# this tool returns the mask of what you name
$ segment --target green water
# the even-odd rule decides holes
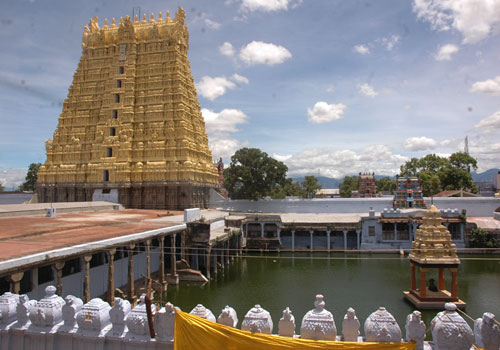
[[[403,330],[406,316],[415,309],[403,299],[403,291],[408,290],[410,283],[410,264],[408,258],[397,255],[365,254],[296,254],[281,254],[261,256],[255,255],[236,259],[221,273],[204,285],[184,282],[177,286],[168,286],[168,300],[188,313],[198,302],[211,310],[217,318],[225,304],[232,306],[237,312],[240,324],[248,310],[256,304],[260,305],[271,313],[274,325],[274,332],[277,333],[277,325],[283,309],[289,306],[295,317],[298,332],[303,315],[314,306],[315,294],[324,294],[327,309],[333,313],[339,334],[343,317],[349,307],[353,307],[362,324],[368,316],[380,306],[385,306],[395,317]],[[483,255],[479,256],[461,256],[462,260],[459,270],[459,297],[468,303],[466,312],[475,318],[480,317],[482,313],[488,311],[500,316],[500,256]],[[436,311],[425,311],[422,316],[427,327]],[[448,291],[451,275],[447,271],[446,278]],[[437,271],[427,275],[437,280]]]

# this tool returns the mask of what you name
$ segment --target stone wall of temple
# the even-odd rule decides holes
[[[180,209],[197,206],[206,207],[208,202],[208,188],[216,186],[218,175],[212,164],[212,157],[187,55],[189,46],[184,10],[180,7],[173,19],[161,16],[140,19],[121,18],[117,25],[114,19],[100,28],[96,16],[84,29],[82,41],[82,54],[52,139],[46,141],[47,160],[38,173],[37,193],[41,202],[90,201],[95,189],[119,188],[119,202],[128,207]]]

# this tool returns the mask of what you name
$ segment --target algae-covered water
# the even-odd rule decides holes
[[[314,306],[315,294],[324,294],[327,309],[333,313],[339,334],[343,317],[349,307],[353,307],[362,325],[369,314],[376,310],[379,306],[385,306],[396,318],[404,334],[404,325],[407,315],[415,309],[403,299],[403,291],[408,290],[410,283],[410,264],[407,257],[391,254],[336,254],[306,253],[282,254],[250,255],[235,260],[209,282],[204,285],[184,282],[179,285],[168,287],[168,300],[185,311],[190,311],[198,304],[202,304],[213,311],[216,318],[225,305],[232,306],[237,312],[240,324],[248,310],[256,304],[260,305],[271,313],[274,324],[274,332],[277,333],[277,325],[284,309],[289,306],[295,316],[298,333],[303,315]],[[481,317],[482,313],[488,311],[500,316],[500,255],[464,255],[459,270],[459,297],[468,303],[466,312],[475,318]],[[422,316],[427,327],[437,311],[425,311]],[[452,275],[447,272],[446,277],[448,291]],[[427,276],[437,281],[437,270]]]

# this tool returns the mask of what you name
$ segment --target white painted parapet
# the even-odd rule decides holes
[[[273,324],[272,319],[270,313],[257,304],[251,309],[246,314],[240,329],[256,333],[272,334]]]
[[[406,342],[414,341],[416,342],[416,346],[415,350],[424,350],[424,341],[426,333],[426,327],[424,323],[421,318],[421,313],[418,311],[414,311],[413,313],[407,316],[405,327],[406,333]]]
[[[226,306],[221,312],[217,320],[217,323],[229,326],[235,328],[237,327],[238,321],[237,314],[235,310],[231,307],[227,305]]]
[[[500,347],[500,330],[498,325],[494,323],[495,317],[493,313],[485,312],[482,317],[475,320],[474,324],[474,328],[475,342],[478,347],[483,349],[490,350],[498,350]]]
[[[200,220],[201,216],[201,213],[200,208],[193,208],[189,209],[185,209],[184,212],[184,222],[186,223],[195,221]]]
[[[472,330],[464,319],[456,312],[457,308],[455,304],[446,302],[445,307],[446,310],[438,313],[431,322],[431,327],[433,342],[435,346],[435,350],[469,350],[474,342],[474,336]]]
[[[278,333],[280,336],[293,337],[295,336],[295,319],[289,307],[285,307],[287,308],[283,311],[283,315],[279,322],[278,327],[279,331]]]
[[[215,323],[216,321],[214,314],[209,309],[205,308],[202,304],[198,304],[191,310],[190,314],[206,319]]]
[[[337,330],[332,313],[324,309],[325,304],[323,295],[318,294],[314,303],[315,308],[307,312],[305,316],[303,317],[301,327],[301,338],[317,340],[329,340],[336,341]]]
[[[154,315],[155,338],[151,339],[143,294],[140,303],[133,309],[128,301],[115,297],[113,308],[97,297],[84,305],[80,299],[69,295],[64,300],[55,294],[55,288],[49,285],[46,289],[46,296],[39,301],[29,300],[27,296],[7,293],[0,296],[0,350],[7,350],[140,350],[144,349],[165,350],[173,350],[175,315],[176,309],[170,302],[159,310],[152,305],[152,311],[158,310]],[[448,350],[469,350],[473,344],[488,350],[498,350],[500,343],[500,330],[494,322],[494,315],[488,312],[474,322],[475,338],[471,329],[465,321],[457,312],[454,304],[448,303],[445,311],[438,313],[431,323],[433,342],[429,343],[425,342],[426,329],[419,312],[415,311],[406,318],[406,341],[416,340],[417,349]],[[359,322],[353,309],[349,308],[343,320],[343,340],[381,342],[401,342],[401,331],[394,317],[384,308],[380,308],[369,316],[365,323],[365,341],[359,336]],[[325,309],[322,296],[318,295],[315,304],[315,308],[304,315],[300,337],[312,339],[332,339],[336,332],[333,315]],[[273,325],[270,313],[257,305],[246,314],[241,326],[243,330],[271,334]],[[288,306],[284,311],[278,327],[278,332],[280,336],[295,337],[295,320]],[[237,315],[233,308],[226,306],[219,317],[219,323],[237,327]],[[203,315],[208,319],[215,320],[210,310],[198,304],[193,310],[194,314]]]
[[[364,327],[365,337],[367,342],[378,342],[382,343],[391,342],[401,342],[401,331],[399,326],[392,314],[387,311],[384,307],[379,307],[379,309],[371,314],[370,315],[365,322]]]
[[[360,334],[359,330],[360,328],[360,324],[359,320],[355,314],[355,310],[350,307],[347,311],[346,315],[344,317],[342,325],[342,334],[343,336],[341,340],[351,342],[357,342]]]

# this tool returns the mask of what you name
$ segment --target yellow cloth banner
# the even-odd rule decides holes
[[[369,350],[414,350],[416,344],[408,343],[360,343],[310,340],[269,335],[239,330],[234,328],[212,322],[202,318],[180,311],[176,310],[175,318],[174,337],[174,350],[292,350],[311,350],[315,349],[328,350],[352,350],[356,349]]]

